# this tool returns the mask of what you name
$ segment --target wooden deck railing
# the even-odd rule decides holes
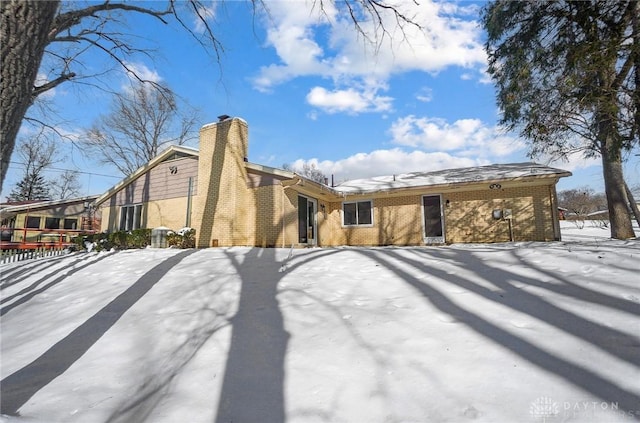
[[[0,250],[16,249],[21,250],[47,249],[57,247],[65,247],[72,244],[72,239],[78,235],[95,233],[96,231],[77,230],[65,229],[46,229],[24,228],[1,228]]]

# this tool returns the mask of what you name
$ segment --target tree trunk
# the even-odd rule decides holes
[[[619,147],[612,147],[613,143],[609,137],[605,142],[602,152],[602,158],[604,182],[608,205],[609,218],[611,229],[611,237],[615,239],[627,239],[635,237],[631,221],[625,187],[625,182],[623,176],[623,169]]]
[[[33,101],[33,92],[34,84],[45,48],[48,43],[49,31],[58,9],[60,1],[18,0],[2,0],[0,4],[1,19],[0,34],[1,78],[0,109],[0,190],[2,189],[10,159],[14,148],[17,135],[26,112]]]

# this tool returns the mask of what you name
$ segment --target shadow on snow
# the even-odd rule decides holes
[[[81,357],[93,345],[140,299],[168,272],[188,255],[193,254],[196,250],[187,250],[165,260],[151,269],[126,290],[85,322],[31,363],[3,379],[0,383],[0,412],[9,415],[17,415],[19,408],[23,405],[37,392],[63,373]]]

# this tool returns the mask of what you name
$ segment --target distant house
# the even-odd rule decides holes
[[[264,246],[419,245],[472,242],[547,241],[560,239],[556,186],[559,178],[570,176],[570,172],[533,163],[503,164],[468,168],[408,173],[345,182],[335,186],[318,183],[296,173],[248,162],[248,126],[244,120],[223,116],[219,122],[206,125],[200,130],[200,150],[173,146],[126,178],[96,200],[96,206],[102,213],[102,230],[111,231],[163,226],[176,229],[186,226],[196,228],[197,246]]]
[[[92,204],[98,196],[88,196],[78,198],[62,200],[36,201],[0,204],[0,229],[2,229],[2,241],[6,243],[42,242],[44,240],[59,240],[63,238],[64,242],[69,241],[70,234],[77,233],[83,230],[97,230],[100,226],[100,217],[99,212],[92,209]]]

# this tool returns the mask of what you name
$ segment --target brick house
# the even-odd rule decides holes
[[[533,163],[506,164],[428,172],[419,172],[345,182],[333,187],[316,182],[291,172],[248,162],[248,125],[241,119],[222,116],[220,121],[200,128],[200,150],[173,146],[97,199],[95,204],[102,212],[102,230],[110,231],[163,226],[176,229],[186,226],[196,228],[197,247],[220,246],[261,246],[416,245],[471,242],[548,241],[560,239],[555,183],[562,177],[571,176],[570,172]]]

